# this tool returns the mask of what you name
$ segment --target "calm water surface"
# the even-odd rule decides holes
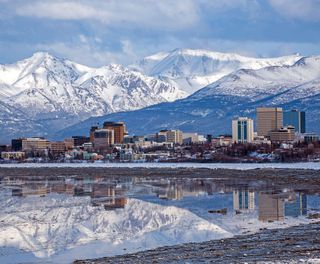
[[[24,263],[28,262],[51,263],[69,263],[76,259],[103,257],[148,249],[166,245],[170,245],[194,241],[196,242],[229,237],[236,235],[256,232],[264,228],[277,228],[311,222],[309,215],[320,211],[320,198],[318,190],[293,189],[289,186],[280,187],[264,182],[232,182],[210,179],[191,179],[123,177],[90,177],[84,176],[41,178],[43,177],[0,177],[0,263]]]

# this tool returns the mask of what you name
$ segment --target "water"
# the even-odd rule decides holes
[[[293,189],[289,186],[276,186],[263,182],[229,182],[225,180],[169,178],[157,179],[153,177],[96,177],[80,176],[38,177],[27,176],[23,177],[0,177],[0,263],[34,262],[69,263],[76,259],[94,258],[144,250],[161,246],[231,237],[235,235],[253,233],[265,228],[276,228],[311,222],[307,215],[320,211],[320,197],[317,189]]]

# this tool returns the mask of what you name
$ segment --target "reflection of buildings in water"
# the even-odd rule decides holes
[[[71,195],[74,195],[74,185],[70,183],[60,182],[56,183],[50,183],[49,185],[50,191],[48,192],[52,193],[65,194]]]
[[[301,215],[307,215],[307,198],[305,194],[301,194],[292,192],[284,193],[267,193],[259,192],[259,220],[264,221],[277,221],[284,220],[285,216],[297,217]]]
[[[118,188],[118,187],[114,185],[102,184],[96,184],[92,186],[92,191],[91,196],[93,200],[92,203],[94,206],[98,206],[103,205],[105,210],[112,210],[122,208],[124,208],[127,203],[127,198],[124,196],[126,191],[124,188]]]
[[[46,185],[34,184],[26,184],[28,185],[17,186],[13,188],[12,189],[12,196],[18,196],[22,197],[31,196],[46,196],[49,192],[49,190],[47,186]]]
[[[127,198],[125,197],[119,197],[117,198],[113,198],[104,202],[104,209],[107,210],[112,210],[122,208],[124,208],[127,203]]]
[[[284,220],[284,199],[280,196],[278,194],[270,193],[266,193],[260,192],[259,195],[259,220],[262,221],[277,221]]]
[[[305,194],[297,193],[291,193],[288,200],[285,203],[285,215],[287,216],[296,217],[307,214],[307,197]]]
[[[180,185],[176,185],[174,184],[172,185],[171,185],[167,188],[165,190],[161,191],[158,192],[158,196],[160,199],[175,200],[180,200],[183,198],[183,194],[182,187]]]
[[[255,195],[254,191],[248,190],[234,190],[233,193],[233,206],[234,210],[245,212],[246,211],[251,211],[255,209]]]

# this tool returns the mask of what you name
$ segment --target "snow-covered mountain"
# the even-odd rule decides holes
[[[296,55],[274,58],[253,58],[231,53],[222,53],[205,50],[177,49],[170,52],[163,52],[152,55],[145,58],[130,67],[145,73],[145,74],[159,78],[178,87],[191,94],[202,88],[235,71],[241,69],[259,69],[270,66],[277,66],[292,65],[302,57],[298,55]]]
[[[318,95],[319,79],[319,57],[301,57],[297,55],[275,58],[250,58],[235,54],[221,53],[204,50],[177,49],[171,52],[162,52],[145,58],[137,64],[126,67],[113,64],[98,68],[93,68],[55,57],[47,53],[39,52],[29,58],[10,65],[0,65],[0,97],[1,107],[5,109],[1,116],[0,129],[5,132],[0,135],[0,139],[8,139],[17,136],[29,136],[53,134],[59,130],[65,130],[57,135],[70,135],[87,134],[87,130],[96,120],[113,119],[128,122],[130,132],[141,134],[167,127],[178,127],[185,130],[203,132],[213,131],[222,132],[229,131],[228,121],[236,113],[244,111],[244,114],[253,115],[253,106],[261,104],[280,105],[308,109],[317,105],[317,101],[310,105]],[[96,117],[84,122],[86,127],[81,128],[82,124],[71,126],[91,117]],[[23,128],[23,122],[28,125],[28,129]],[[188,97],[187,94],[199,90]],[[131,110],[135,112],[117,113]],[[215,118],[217,123],[211,121]]]
[[[4,103],[19,110],[25,114],[26,118],[37,121],[42,120],[55,122],[55,128],[62,128],[92,116],[96,116],[119,111],[127,111],[141,108],[163,102],[172,101],[185,97],[186,93],[172,85],[162,81],[153,77],[149,77],[139,72],[130,70],[120,65],[110,65],[99,68],[91,68],[70,61],[57,58],[47,53],[39,52],[29,58],[10,65],[0,65],[0,100]]]
[[[320,132],[320,118],[319,114],[320,104],[320,56],[303,57],[291,66],[272,66],[257,70],[239,70],[226,76],[202,89],[187,98],[171,103],[164,103],[152,106],[136,111],[109,115],[96,119],[93,118],[69,128],[58,134],[65,136],[75,131],[81,131],[84,127],[88,127],[88,123],[106,120],[121,120],[127,123],[130,132],[137,134],[142,134],[154,132],[166,128],[178,128],[188,132],[211,133],[215,134],[226,133],[230,133],[231,129],[231,121],[233,117],[241,115],[245,116],[254,117],[256,107],[261,106],[278,106],[283,107],[286,111],[294,108],[306,111],[307,125],[307,131],[313,131]]]

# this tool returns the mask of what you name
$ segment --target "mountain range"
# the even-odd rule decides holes
[[[188,97],[174,102],[155,105],[135,111],[117,113],[95,118],[91,118],[83,122],[59,132],[57,135],[62,136],[71,135],[77,131],[82,133],[91,124],[108,120],[125,121],[133,134],[143,134],[150,133],[167,128],[177,128],[187,132],[192,132],[219,134],[231,132],[231,120],[237,116],[244,116],[255,117],[255,108],[261,106],[277,106],[282,107],[286,110],[299,109],[307,112],[307,131],[320,132],[319,120],[320,96],[320,56],[301,57],[294,65],[271,66],[256,70],[250,69],[240,69],[201,89]]]
[[[19,136],[23,130],[24,135],[46,134],[73,124],[90,117],[121,111],[128,111],[142,108],[151,105],[163,102],[172,101],[187,96],[186,92],[168,83],[156,78],[147,76],[142,73],[128,69],[120,65],[112,64],[99,68],[92,68],[66,60],[58,58],[44,52],[38,52],[31,57],[10,65],[0,65],[0,101],[1,105],[0,126],[2,133],[1,140],[6,136]],[[22,120],[30,125],[31,130],[21,124]]]
[[[146,134],[165,128],[179,128],[185,131],[215,134],[219,133],[230,132],[230,120],[237,115],[254,116],[256,106],[280,105],[286,109],[297,108],[307,111],[308,128],[319,131],[317,114],[319,93],[320,65],[318,56],[304,57],[296,55],[274,58],[252,58],[230,53],[221,53],[204,50],[178,49],[173,51],[154,54],[126,67],[120,65],[112,64],[98,68],[88,67],[65,59],[61,59],[44,52],[38,52],[31,57],[10,65],[0,65],[0,140],[6,140],[14,137],[42,135],[58,139],[74,135],[86,135],[91,125],[108,120],[125,121],[131,134]]]
[[[129,67],[145,73],[147,75],[155,77],[165,81],[185,91],[190,95],[200,89],[237,70],[242,69],[259,69],[270,66],[278,66],[291,65],[301,58],[299,54],[275,58],[255,58],[247,57],[232,53],[223,53],[206,50],[196,49],[198,50],[186,49],[177,49],[170,52],[161,52],[147,57]]]

